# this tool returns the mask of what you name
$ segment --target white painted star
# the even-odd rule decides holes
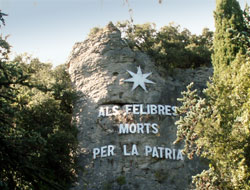
[[[142,72],[140,67],[141,66],[137,67],[137,73],[134,73],[128,70],[126,71],[133,77],[125,80],[123,81],[128,82],[132,82],[134,83],[132,89],[132,91],[138,87],[136,86],[141,86],[147,93],[147,90],[145,84],[146,83],[155,84],[155,83],[147,79],[146,78],[151,74],[153,73],[149,72],[151,73],[142,74]]]

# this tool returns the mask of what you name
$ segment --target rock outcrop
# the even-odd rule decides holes
[[[181,144],[175,145],[173,143],[176,137],[176,127],[174,123],[177,119],[175,108],[178,104],[177,99],[188,83],[195,81],[197,88],[204,88],[209,76],[213,73],[211,68],[201,68],[197,70],[187,69],[188,70],[176,69],[169,77],[157,68],[146,54],[132,51],[121,37],[120,31],[110,23],[104,30],[92,36],[83,42],[75,44],[68,61],[72,82],[77,91],[79,97],[75,104],[74,113],[74,119],[79,129],[78,139],[80,143],[79,164],[82,168],[78,173],[78,181],[75,185],[74,190],[119,190],[146,190],[179,190],[190,189],[191,176],[199,172],[204,167],[198,159],[190,161],[180,153]],[[139,85],[133,91],[132,88],[137,81]],[[125,80],[132,78],[136,75],[131,82]],[[142,88],[145,83],[146,90]],[[149,84],[147,80],[154,82]]]

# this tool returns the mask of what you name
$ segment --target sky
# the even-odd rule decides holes
[[[215,0],[163,0],[160,5],[157,0],[68,0],[0,0],[0,10],[9,15],[5,17],[6,25],[2,27],[0,32],[3,37],[9,34],[8,41],[12,47],[12,57],[21,54],[26,53],[38,58],[43,62],[49,62],[56,66],[66,62],[74,44],[85,40],[92,27],[103,27],[111,21],[115,24],[118,21],[130,20],[130,14],[129,9],[133,9],[132,16],[135,24],[142,24],[148,22],[152,22],[156,24],[157,28],[167,25],[172,22],[181,26],[181,28],[186,28],[195,34],[201,34],[203,28],[207,27],[211,30],[214,30],[214,23],[213,12],[215,9]],[[250,0],[239,0],[243,9],[246,3],[250,4]]]

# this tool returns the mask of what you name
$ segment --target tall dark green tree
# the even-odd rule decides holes
[[[213,61],[213,65],[215,70],[215,73],[226,66],[230,64],[235,58],[237,54],[240,50],[244,51],[241,45],[236,40],[232,40],[240,33],[246,31],[246,27],[244,23],[243,12],[240,7],[239,3],[235,0],[217,0],[216,6],[216,10],[214,13],[215,21],[215,25],[216,29],[214,37],[214,53],[212,57]]]
[[[214,43],[214,52],[213,57],[214,74],[212,79],[204,93],[205,98],[200,98],[197,94],[195,90],[191,90],[192,85],[188,86],[188,91],[183,93],[183,97],[179,100],[184,104],[179,108],[180,118],[176,123],[178,126],[177,138],[176,143],[181,140],[185,141],[184,151],[190,159],[196,154],[205,158],[209,161],[209,169],[194,177],[193,181],[197,189],[202,190],[221,190],[250,189],[250,131],[249,127],[250,109],[250,77],[249,36],[249,15],[243,12],[240,8],[239,3],[235,0],[216,0],[216,6],[215,17],[216,29]]]

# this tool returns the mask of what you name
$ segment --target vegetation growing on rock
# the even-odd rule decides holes
[[[201,35],[190,34],[192,33],[187,29],[181,30],[181,26],[171,23],[167,26],[162,27],[158,32],[156,29],[156,25],[153,23],[139,24],[133,25],[128,22],[119,23],[116,26],[123,32],[124,38],[132,49],[141,51],[149,55],[155,62],[159,66],[161,66],[167,69],[172,68],[196,68],[202,66],[211,66],[212,40],[213,42],[213,32],[208,29],[209,28],[204,28]]]

